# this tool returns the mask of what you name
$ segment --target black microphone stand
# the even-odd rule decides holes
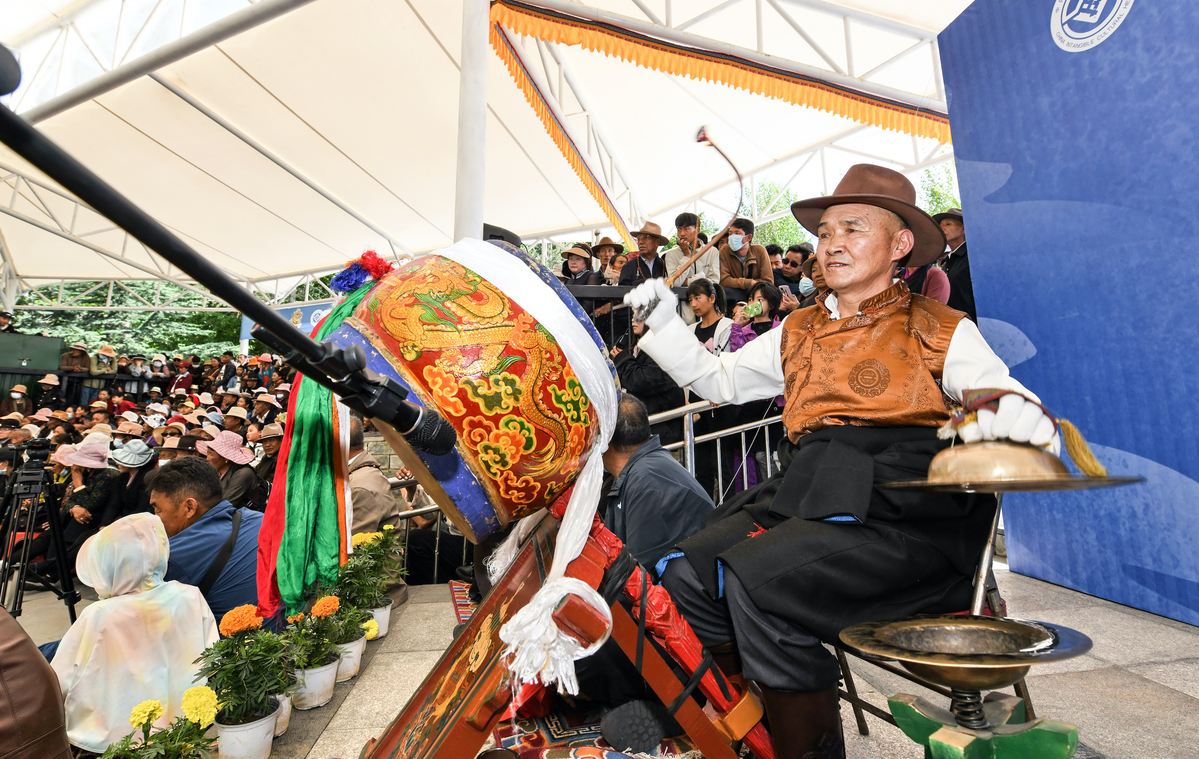
[[[366,369],[366,354],[357,344],[344,350],[329,342],[317,343],[251,294],[103,180],[7,107],[0,106],[0,141],[79,198],[246,316],[257,322],[252,334],[283,356],[284,360],[305,376],[330,389],[347,406],[365,416],[382,421],[408,437],[413,446],[437,455],[450,451],[456,439],[451,428],[430,409],[419,410],[405,401],[408,391],[396,381]],[[10,54],[0,46],[0,56]]]

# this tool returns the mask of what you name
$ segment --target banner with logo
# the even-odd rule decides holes
[[[1019,572],[1193,624],[1199,624],[1199,258],[1195,253],[1199,215],[1199,9],[1192,0],[976,0],[939,37],[980,328],[995,343],[1016,376],[1054,411],[1078,425],[1112,474],[1147,476],[1146,484],[1110,490],[1008,496],[1004,504],[1009,565]]]
[[[300,305],[280,306],[273,308],[306,334],[310,334],[333,307],[334,301]],[[250,332],[254,325],[254,321],[243,315],[241,327],[240,340],[247,340],[251,338]]]

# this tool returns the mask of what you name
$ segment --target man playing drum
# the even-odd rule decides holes
[[[874,489],[876,483],[924,477],[933,456],[949,444],[936,435],[965,391],[986,387],[1017,392],[1002,399],[997,412],[980,411],[977,420],[958,431],[966,441],[1004,438],[1057,449],[1055,425],[986,343],[973,322],[939,302],[912,293],[894,276],[898,266],[920,266],[935,260],[945,248],[944,236],[935,221],[915,206],[915,189],[902,174],[870,164],[852,167],[833,195],[796,202],[791,209],[801,224],[818,237],[817,255],[830,291],[736,353],[714,356],[702,347],[676,313],[675,296],[655,279],[625,296],[633,307],[653,307],[640,346],[677,382],[713,402],[743,403],[784,394],[786,437],[779,448],[780,473],[713,512],[706,527],[665,559],[663,582],[686,619],[723,666],[739,659],[746,677],[760,684],[780,758],[844,756],[837,697],[838,663],[820,642],[834,642],[843,627],[870,620],[968,609],[974,570],[996,507],[992,496],[936,494]]]

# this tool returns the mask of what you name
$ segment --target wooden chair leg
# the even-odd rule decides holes
[[[869,735],[869,728],[864,717],[852,672],[844,653],[840,648],[836,648],[836,653],[842,673],[849,699],[847,699],[851,705],[857,725],[859,733],[864,736]]]

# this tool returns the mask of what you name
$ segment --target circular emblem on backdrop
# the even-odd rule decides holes
[[[860,396],[871,398],[882,394],[888,386],[890,378],[889,371],[883,363],[875,359],[866,359],[854,366],[849,375],[849,387]]]
[[[1051,17],[1051,34],[1058,47],[1068,52],[1083,52],[1106,40],[1124,21],[1135,0],[1055,0]]]

